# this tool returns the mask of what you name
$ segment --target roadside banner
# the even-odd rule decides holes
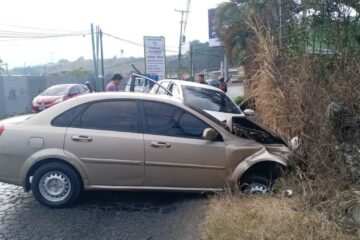
[[[209,36],[209,47],[216,47],[221,46],[221,42],[218,37],[215,28],[215,22],[214,24],[215,18],[215,8],[211,9],[208,9],[208,18]]]
[[[166,75],[166,60],[165,41],[165,37],[144,36],[144,50],[145,68],[145,72],[148,74],[154,74],[159,76],[159,80],[164,79]]]

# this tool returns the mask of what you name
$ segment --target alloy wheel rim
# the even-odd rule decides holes
[[[247,186],[245,191],[247,194],[254,195],[260,195],[265,194],[269,192],[269,188],[266,185],[258,183],[252,183]]]
[[[60,202],[66,199],[69,195],[71,191],[71,184],[69,179],[64,173],[57,171],[52,171],[43,175],[39,183],[39,189],[42,196],[47,200],[53,202]]]

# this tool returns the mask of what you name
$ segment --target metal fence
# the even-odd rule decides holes
[[[61,77],[29,76],[0,76],[0,119],[3,118],[20,114],[28,113],[32,111],[31,108],[33,98],[41,92],[50,86],[57,84],[70,83],[84,83],[87,81],[93,82],[93,79],[88,77],[72,77],[74,78],[66,77],[67,78]]]
[[[350,1],[334,0],[330,1],[326,0],[304,0],[300,1],[294,0],[271,0],[266,3],[264,14],[264,21],[268,26],[276,40],[280,50],[294,52],[318,54],[330,54],[339,53],[343,51],[360,51],[360,21],[359,4],[357,0]]]

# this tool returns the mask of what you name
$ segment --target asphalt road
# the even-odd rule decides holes
[[[234,100],[237,96],[243,96],[244,94],[244,87],[242,83],[233,83],[229,82],[228,84],[228,88],[227,95]]]
[[[208,196],[196,194],[165,193],[155,192],[86,192],[75,207],[63,209],[50,209],[39,204],[33,197],[31,193],[25,193],[20,187],[0,183],[0,239],[19,240],[80,240],[84,239],[88,240],[107,239],[126,240],[134,239],[138,240],[177,239],[199,239],[201,234],[199,228],[204,216],[205,209],[208,202]]]

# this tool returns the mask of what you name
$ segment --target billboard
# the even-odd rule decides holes
[[[165,40],[165,38],[163,37],[144,36],[144,50],[145,68],[145,72],[148,74],[155,74],[159,76],[159,80],[165,78],[166,72],[165,73],[166,65],[165,67],[166,61]]]
[[[209,45],[210,47],[214,47],[221,46],[221,43],[219,39],[215,30],[215,22],[214,24],[215,18],[215,8],[211,9],[208,9],[208,17],[209,35]]]

